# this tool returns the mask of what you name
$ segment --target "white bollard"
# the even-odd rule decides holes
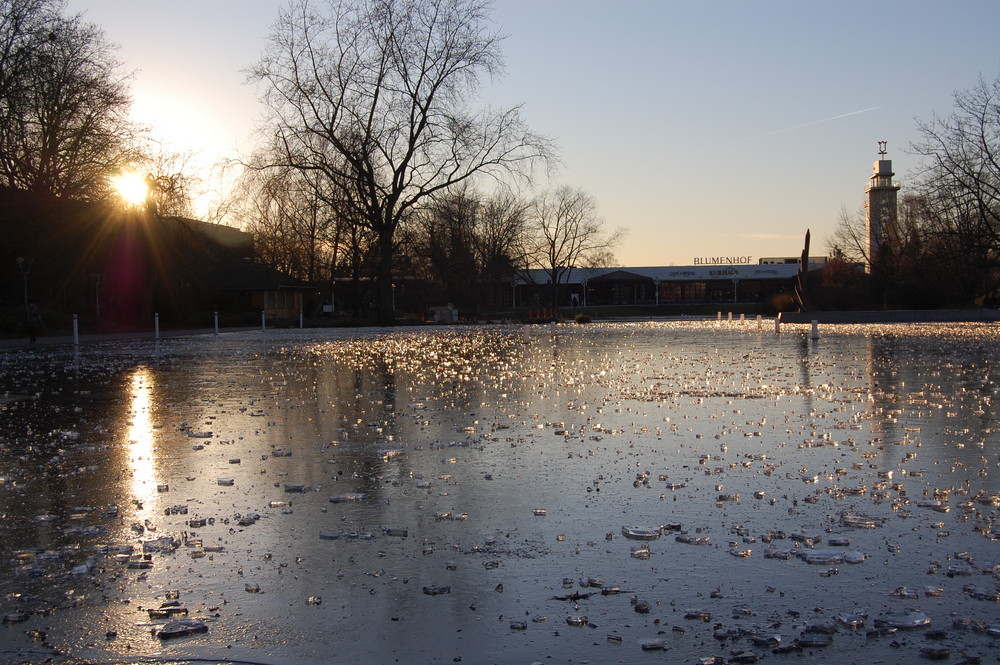
[[[811,337],[812,340],[819,340],[818,320],[812,320],[811,323],[812,326]]]
[[[526,344],[530,342],[530,325],[524,325],[522,332],[522,342]]]
[[[741,325],[745,325],[745,315],[746,314],[742,313],[740,315],[740,323]]]
[[[299,311],[299,327],[300,329],[304,328],[304,324],[303,311],[301,308]]]
[[[264,331],[266,330],[265,313],[264,309],[263,311],[262,309],[261,316],[261,330]]]
[[[154,317],[154,339],[160,339],[159,320],[159,314],[155,312]]]
[[[722,313],[720,310],[717,314],[717,321],[720,322],[721,322],[722,318]]]
[[[728,323],[732,323],[733,319],[733,313],[730,311],[728,314]]]
[[[72,319],[73,331],[73,345],[79,345],[79,334],[78,315],[74,314]]]
[[[781,333],[781,321],[780,316],[779,316],[775,318],[774,327],[774,331],[776,335],[780,335]]]
[[[213,314],[214,322],[214,334],[217,335],[219,334],[219,316],[217,311],[216,310]]]
[[[763,318],[762,315],[757,315],[756,319],[757,323],[757,327],[758,331],[762,331],[762,322]]]

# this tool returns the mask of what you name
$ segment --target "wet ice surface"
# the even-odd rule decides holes
[[[68,349],[19,350],[0,354],[0,613],[0,662],[223,659],[273,663],[534,663],[661,661],[664,649],[672,662],[784,662],[800,653],[832,663],[903,662],[921,657],[996,663],[1000,636],[1000,477],[995,406],[999,327],[980,325],[828,328],[814,344],[803,327],[778,336],[747,325],[686,322],[560,326],[554,339],[546,326],[247,333]]]

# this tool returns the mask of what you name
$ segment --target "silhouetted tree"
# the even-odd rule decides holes
[[[919,219],[922,240],[919,261],[920,291],[927,296],[935,295],[943,305],[962,305],[981,304],[1000,287],[1000,248],[994,241],[995,235],[971,198],[963,197],[954,198],[947,194],[928,189],[925,194],[906,198],[912,210],[911,215]]]
[[[281,13],[260,62],[250,71],[252,78],[265,84],[264,98],[277,140],[287,147],[284,153],[291,167],[321,174],[357,209],[357,219],[376,235],[378,254],[379,316],[385,323],[393,319],[391,281],[397,229],[429,196],[480,175],[505,176],[551,154],[549,141],[528,131],[516,107],[502,110],[474,110],[469,106],[481,77],[500,73],[500,36],[488,30],[489,3],[481,0],[334,0],[325,15],[306,0],[299,0]]]
[[[884,236],[878,239],[879,253],[874,257],[869,256],[865,213],[863,209],[852,215],[842,208],[839,222],[832,234],[826,239],[827,251],[831,257],[855,266],[859,271],[861,265],[872,265],[872,272],[868,278],[854,282],[850,288],[869,289],[869,293],[856,292],[853,300],[856,306],[906,307],[925,308],[936,304],[930,294],[937,289],[928,289],[925,282],[929,274],[924,249],[927,231],[924,217],[921,213],[921,198],[911,192],[900,196],[896,220],[891,224],[881,224]],[[845,296],[827,299],[847,303],[852,299]],[[820,303],[820,308],[832,306]]]
[[[528,209],[527,229],[523,239],[521,260],[523,267],[530,269],[543,269],[548,276],[550,287],[550,304],[555,309],[558,305],[559,285],[565,281],[573,268],[594,267],[614,259],[610,252],[618,243],[625,231],[621,229],[606,234],[602,221],[596,216],[597,208],[596,200],[584,192],[564,185],[541,193],[534,198]]]
[[[463,187],[455,191],[435,196],[416,218],[413,231],[410,235],[411,251],[420,259],[428,278],[439,285],[444,298],[462,308],[468,308],[476,305],[476,286],[480,275],[475,256],[475,239],[481,211],[481,204],[477,196]]]
[[[516,253],[518,247],[523,245],[522,238],[526,231],[527,215],[527,203],[510,192],[499,191],[481,205],[479,222],[474,238],[475,250],[484,291],[483,300],[486,304],[495,306],[502,302],[501,289],[509,289],[509,282],[516,273],[519,257]]]
[[[284,143],[276,143],[258,150],[245,165],[233,194],[230,215],[241,218],[245,230],[253,235],[257,259],[268,266],[307,281],[330,283],[338,309],[352,309],[356,317],[360,316],[375,274],[373,258],[375,243],[372,232],[357,218],[358,207],[342,199],[345,191],[331,186],[328,178],[316,171],[304,171],[291,166]]]
[[[935,116],[928,122],[918,123],[922,139],[911,147],[924,158],[913,188],[921,194],[924,229],[929,247],[937,259],[947,264],[968,299],[981,302],[996,294],[1000,274],[1000,75],[991,81],[981,78],[971,89],[955,92],[953,112],[947,117]]]
[[[965,208],[967,218],[972,212],[977,219],[975,232],[988,234],[994,243],[1000,244],[1000,75],[991,82],[981,78],[972,89],[954,93],[955,104],[952,114],[947,117],[934,116],[931,121],[918,123],[922,139],[912,146],[924,159],[918,182],[923,191],[933,191],[938,202],[949,200]]]
[[[830,256],[841,258],[848,263],[863,264],[867,265],[869,262],[865,213],[863,209],[851,215],[845,207],[840,210],[838,221],[831,235],[825,239],[827,250]]]
[[[520,245],[525,227],[525,204],[510,193],[500,192],[487,199],[469,187],[463,185],[455,190],[434,197],[430,204],[421,210],[412,224],[402,233],[399,257],[403,273],[424,279],[434,290],[430,297],[439,302],[451,302],[463,309],[479,309],[483,306],[495,306],[503,301],[503,292],[509,291],[511,279],[516,275],[514,250]]]
[[[194,155],[191,151],[182,153],[169,150],[161,142],[147,139],[138,149],[139,153],[138,161],[124,166],[121,170],[130,170],[146,174],[146,180],[150,189],[147,202],[160,216],[194,217],[194,198],[202,193],[202,179],[195,174],[196,170],[191,164]]]
[[[329,278],[329,241],[335,213],[317,190],[318,183],[307,174],[294,169],[272,167],[261,169],[247,169],[241,186],[246,203],[241,209],[246,231],[253,235],[258,259],[277,270],[307,281]]]
[[[76,16],[61,16],[63,3],[56,0],[0,0],[0,178],[10,187],[90,200],[100,199],[109,191],[109,178],[123,162],[132,161],[135,129],[127,117],[130,106],[129,74],[124,72],[100,29]]]

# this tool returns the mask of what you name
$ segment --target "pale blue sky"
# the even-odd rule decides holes
[[[807,227],[812,229],[813,254],[821,254],[842,210],[858,211],[880,140],[887,140],[896,175],[905,184],[917,164],[907,147],[917,138],[916,120],[951,113],[954,91],[971,87],[981,75],[991,80],[1000,73],[1000,4],[994,0],[733,1],[496,0],[494,18],[505,34],[505,77],[482,91],[484,99],[502,106],[520,102],[533,129],[556,140],[564,163],[555,182],[583,189],[595,197],[606,225],[629,229],[616,254],[623,265],[688,265],[694,257],[728,255],[796,256]],[[120,59],[139,70],[134,85],[136,118],[153,124],[177,149],[197,149],[204,163],[252,146],[251,129],[259,114],[254,90],[245,84],[241,70],[256,61],[280,3],[273,0],[183,0],[152,4],[115,0],[69,0],[69,6],[104,28],[110,41],[121,45]]]

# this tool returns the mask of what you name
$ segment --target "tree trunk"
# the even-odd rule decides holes
[[[549,293],[550,306],[554,316],[558,309],[559,305],[558,290],[559,280],[561,276],[558,270],[552,270],[550,274],[551,283],[550,294]]]
[[[378,240],[379,250],[377,294],[378,310],[378,322],[382,325],[391,325],[395,322],[394,301],[392,285],[393,249],[393,232],[384,232],[379,234]]]

